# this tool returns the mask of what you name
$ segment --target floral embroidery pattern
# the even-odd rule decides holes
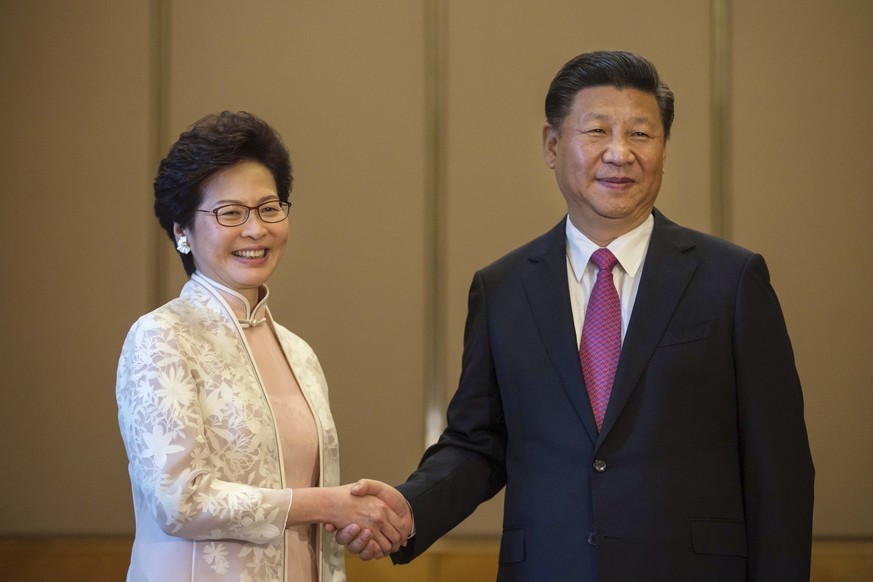
[[[204,559],[215,573],[223,575],[228,573],[229,568],[229,564],[226,558],[227,554],[226,548],[224,544],[208,543],[203,552]]]

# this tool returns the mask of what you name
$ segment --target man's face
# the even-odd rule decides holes
[[[546,124],[543,136],[544,154],[548,167],[554,170],[558,185],[567,203],[569,216],[574,225],[595,242],[604,245],[642,223],[651,212],[660,188],[666,154],[666,144],[660,112],[655,95],[635,89],[620,89],[610,86],[598,86],[581,90],[575,97],[571,110],[557,129]]]

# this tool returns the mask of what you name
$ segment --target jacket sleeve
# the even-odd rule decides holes
[[[144,316],[133,326],[123,346],[117,373],[116,393],[120,428],[129,460],[129,470],[135,496],[148,510],[157,524],[169,535],[193,539],[235,539],[261,544],[271,542],[282,536],[291,502],[291,490],[266,488],[221,479],[221,459],[234,455],[247,455],[245,447],[256,448],[257,429],[246,435],[227,433],[220,442],[204,429],[202,399],[218,399],[207,408],[229,414],[236,412],[219,402],[232,400],[230,385],[225,381],[207,395],[199,392],[191,369],[180,347],[188,342],[174,332],[172,326],[151,316]],[[248,479],[249,483],[258,483],[260,466],[253,458]],[[209,358],[209,354],[197,354],[201,358]],[[231,441],[240,446],[227,447]]]
[[[788,581],[808,581],[810,565],[814,472],[803,413],[803,400],[792,349],[779,303],[770,284],[768,270],[761,255],[752,255],[746,266],[738,288],[733,341],[736,373],[745,514],[749,555],[749,581],[783,580]]]
[[[465,334],[461,377],[458,389],[449,406],[447,427],[437,443],[426,451],[418,469],[399,489],[410,502],[415,520],[416,534],[405,547],[391,557],[395,563],[406,563],[422,553],[438,539],[470,515],[478,505],[494,496],[506,482],[505,454],[506,433],[498,383],[492,356],[484,285],[481,273],[477,273],[471,286]]]

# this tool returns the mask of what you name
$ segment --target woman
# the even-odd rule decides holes
[[[252,114],[225,112],[202,119],[180,137],[161,164],[154,184],[156,216],[177,248],[189,278],[179,297],[139,319],[129,332],[120,356],[116,387],[120,427],[128,456],[137,528],[127,580],[215,580],[336,582],[345,580],[342,548],[315,524],[328,523],[339,528],[352,523],[370,530],[384,554],[399,547],[401,520],[375,497],[350,496],[350,486],[339,487],[337,436],[329,408],[326,380],[314,352],[303,340],[273,321],[267,306],[267,281],[281,260],[287,240],[292,179],[289,155],[276,131]]]

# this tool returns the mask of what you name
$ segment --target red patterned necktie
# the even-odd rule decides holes
[[[580,358],[586,385],[598,431],[601,431],[621,350],[621,309],[619,297],[613,281],[612,270],[618,262],[615,256],[605,247],[594,252],[590,260],[598,267],[596,278],[589,300],[584,320],[582,338],[580,344]]]

